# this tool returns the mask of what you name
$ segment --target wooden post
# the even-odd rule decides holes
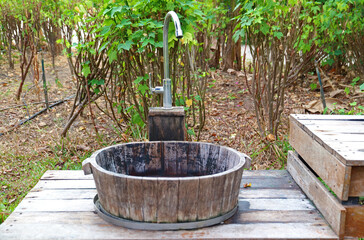
[[[169,109],[158,107],[154,108],[150,108],[148,118],[148,126],[149,140],[152,141],[185,141],[185,113],[183,107],[173,107]]]

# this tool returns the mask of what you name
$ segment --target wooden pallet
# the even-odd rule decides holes
[[[288,169],[297,183],[308,196],[316,205],[333,229],[341,238],[346,237],[364,237],[364,206],[358,203],[358,197],[364,196],[364,116],[300,115],[291,115],[290,122],[290,143],[297,153],[290,153],[288,159]],[[327,184],[336,195],[331,194],[323,184],[318,180],[317,175]]]
[[[133,230],[114,226],[104,221],[95,213],[92,199],[97,192],[91,175],[84,176],[82,171],[47,171],[38,183],[0,227],[0,239],[4,240],[9,239],[307,239],[334,239],[338,238],[309,199],[305,196],[287,171],[272,170],[274,171],[244,171],[239,198],[239,212],[221,225],[196,230],[170,231],[149,231]],[[251,183],[253,187],[247,188],[242,186],[246,183]]]

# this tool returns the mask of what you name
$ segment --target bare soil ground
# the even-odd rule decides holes
[[[66,138],[62,139],[60,135],[67,121],[73,104],[72,100],[59,105],[33,119],[25,124],[10,131],[20,121],[25,119],[44,108],[44,104],[35,104],[44,101],[42,84],[34,81],[30,73],[25,83],[21,100],[16,102],[15,95],[21,79],[19,63],[15,65],[15,70],[9,70],[6,63],[3,59],[0,63],[0,133],[4,133],[0,138],[0,223],[1,221],[1,204],[8,206],[16,206],[47,169],[79,169],[83,159],[90,155],[94,150],[124,140],[112,130],[111,122],[100,113],[97,113],[97,124],[102,137],[102,142],[97,142],[88,109],[84,110],[83,114],[74,122]],[[280,148],[286,151],[289,147],[287,140],[289,124],[288,117],[290,113],[306,113],[305,106],[311,101],[320,99],[319,91],[310,89],[310,83],[317,82],[317,78],[313,76],[308,76],[299,83],[288,88],[285,101],[285,109],[279,134],[279,139],[268,139],[262,140],[258,134],[253,101],[247,91],[245,78],[234,73],[230,74],[224,73],[217,70],[211,74],[207,96],[207,119],[200,140],[227,146],[234,148],[253,157],[252,169],[285,168],[285,162],[277,158],[271,148],[267,148],[265,142],[270,141]],[[51,66],[51,60],[49,56],[45,56],[46,77],[48,85],[49,101],[55,101],[66,98],[75,94],[75,81],[71,76],[66,58],[62,56],[57,58],[55,70]],[[344,94],[343,89],[351,83],[351,78],[339,75],[329,74],[325,85],[328,92],[339,90],[335,96],[343,107],[350,108],[349,103],[356,101],[363,106],[363,98],[360,94],[356,96]],[[26,102],[27,106],[18,107]]]

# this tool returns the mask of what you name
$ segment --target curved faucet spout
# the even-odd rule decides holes
[[[174,11],[169,11],[166,16],[164,21],[163,32],[163,48],[164,68],[164,77],[165,79],[169,79],[169,62],[168,43],[168,35],[169,23],[171,19],[173,20],[175,28],[175,34],[177,38],[182,38],[183,34],[178,16],[177,15]]]

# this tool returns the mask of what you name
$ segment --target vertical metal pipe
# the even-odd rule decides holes
[[[175,28],[175,34],[177,38],[182,38],[183,36],[182,30],[181,28],[179,19],[177,15],[174,11],[169,11],[171,12],[168,12],[165,18],[163,29],[163,50],[164,72],[164,76],[163,85],[164,89],[163,98],[163,107],[167,108],[171,108],[172,106],[171,85],[171,81],[169,77],[169,64],[168,43],[168,37],[169,23],[171,19],[173,20]]]

